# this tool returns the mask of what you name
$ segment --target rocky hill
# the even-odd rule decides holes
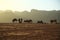
[[[49,23],[51,19],[52,20],[56,19],[59,23],[60,21],[60,10],[53,10],[49,11],[41,10],[32,9],[31,12],[25,11],[22,12],[18,11],[13,11],[9,10],[5,11],[0,11],[0,23],[12,23],[12,21],[14,18],[19,19],[17,18],[22,18],[23,20],[28,19],[32,19],[33,21],[33,23],[35,23],[40,20],[44,20],[42,21]]]

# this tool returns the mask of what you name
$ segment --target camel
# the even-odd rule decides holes
[[[43,24],[43,23],[42,19],[41,21],[36,22],[39,23]]]
[[[57,24],[57,20],[50,20],[51,23],[53,23]]]
[[[17,20],[15,17],[12,21],[13,23],[18,21]]]
[[[18,19],[19,23],[22,23],[23,19],[21,18]]]
[[[24,20],[24,22],[31,23],[32,22],[31,18],[30,20]]]

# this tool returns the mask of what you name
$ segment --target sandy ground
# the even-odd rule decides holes
[[[60,40],[60,24],[40,24],[28,23],[24,23],[18,24],[20,23],[13,23],[15,24],[11,23],[0,23],[0,39],[3,40]]]

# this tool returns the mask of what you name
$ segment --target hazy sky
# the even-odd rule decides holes
[[[45,10],[60,10],[60,0],[0,0],[0,10],[15,10],[19,11],[28,10],[34,9]]]

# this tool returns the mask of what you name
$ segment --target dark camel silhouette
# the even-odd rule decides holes
[[[23,19],[21,18],[18,19],[19,23],[22,23]]]
[[[24,20],[24,22],[31,23],[32,22],[31,18],[30,20]]]
[[[50,20],[50,23],[54,23],[57,24],[57,20]]]
[[[42,19],[41,21],[37,21],[37,23],[39,23],[43,24],[43,23]]]
[[[18,21],[17,20],[15,17],[12,21],[13,23]]]

